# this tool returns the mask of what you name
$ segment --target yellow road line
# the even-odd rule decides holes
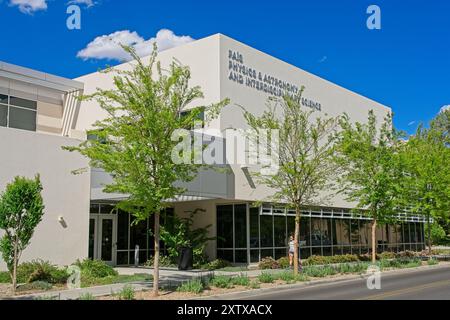
[[[397,290],[392,291],[376,295],[374,295],[362,298],[356,300],[378,300],[386,298],[400,295],[414,292],[419,291],[426,289],[438,287],[448,285],[450,285],[450,280],[445,280],[447,281],[440,281],[434,282],[424,285],[409,288]]]

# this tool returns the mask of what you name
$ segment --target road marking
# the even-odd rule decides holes
[[[370,296],[362,298],[356,300],[378,300],[386,298],[405,294],[423,290],[426,289],[438,287],[448,285],[450,285],[450,280],[445,280],[447,281],[440,281],[434,282],[424,285],[409,288],[396,290],[380,294]]]

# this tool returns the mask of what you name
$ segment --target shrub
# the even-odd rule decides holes
[[[416,257],[416,253],[412,251],[407,250],[405,251],[399,252],[398,255],[399,258],[409,258]]]
[[[279,279],[284,281],[288,283],[291,282],[295,281],[295,277],[294,273],[289,271],[287,271],[280,273],[278,276]]]
[[[272,274],[265,272],[263,272],[258,276],[258,280],[262,283],[273,283],[275,279],[275,278]]]
[[[121,300],[134,300],[135,298],[135,293],[133,287],[130,285],[125,285],[122,289],[117,295],[120,301]]]
[[[176,263],[168,256],[160,256],[159,261],[159,266],[162,267],[175,267],[176,265]],[[154,263],[154,257],[152,256],[146,261],[145,266],[149,267],[153,267]]]
[[[85,294],[81,294],[78,300],[95,300],[95,297],[90,293],[83,293]]]
[[[315,277],[324,277],[338,273],[338,272],[334,267],[330,266],[311,266],[304,268],[304,274],[308,276]]]
[[[250,282],[248,286],[248,288],[253,289],[259,289],[260,287],[260,283],[256,280],[254,280]]]
[[[279,268],[286,269],[290,267],[289,260],[289,258],[287,257],[282,257],[280,258],[276,261],[279,267]]]
[[[213,286],[220,288],[232,288],[233,286],[233,281],[231,277],[230,276],[226,276],[220,275],[219,276],[215,276],[210,280],[210,284]]]
[[[179,292],[188,292],[197,294],[201,293],[204,289],[204,287],[203,282],[198,279],[194,279],[196,280],[192,280],[185,282],[178,287],[177,290]]]
[[[79,267],[81,271],[81,276],[84,277],[98,278],[102,278],[110,276],[117,276],[118,272],[104,262],[99,260],[86,259],[82,261],[78,260],[74,264]]]
[[[307,275],[303,273],[300,273],[295,276],[295,281],[301,282],[306,281],[310,280],[309,279]]]
[[[269,269],[278,269],[279,267],[279,266],[278,262],[271,257],[265,257],[260,261],[258,266],[260,270]]]
[[[9,272],[0,272],[0,283],[2,284],[7,283],[11,283],[11,278]]]
[[[302,263],[306,266],[317,265],[322,265],[330,263],[330,257],[325,256],[321,256],[313,255],[309,257]]]
[[[240,274],[239,276],[233,277],[232,277],[231,281],[233,285],[246,286],[247,286],[250,284],[250,280],[248,276],[244,274]]]
[[[432,258],[433,259],[429,259],[427,262],[428,265],[435,265],[439,264],[439,261],[436,259]]]
[[[216,259],[212,261],[205,265],[204,266],[205,269],[210,270],[215,270],[225,268],[231,266],[231,264],[229,261],[221,259]]]
[[[394,252],[390,252],[386,251],[384,252],[383,252],[377,255],[377,258],[381,260],[391,259],[395,259],[396,258],[396,254]]]
[[[52,284],[49,283],[44,281],[35,281],[35,282],[23,284],[16,289],[19,291],[42,291],[40,290],[46,291],[52,289]]]
[[[65,269],[60,269],[48,261],[38,259],[30,262],[25,262],[18,266],[17,274],[17,278],[19,283],[30,283],[38,281],[42,281],[54,284],[62,284],[67,281],[68,275]]]

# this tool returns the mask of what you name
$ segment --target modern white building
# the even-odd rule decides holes
[[[127,213],[115,211],[114,206],[124,195],[103,193],[103,185],[111,180],[108,174],[93,168],[80,175],[72,175],[70,171],[87,166],[86,160],[75,154],[61,150],[61,146],[79,143],[96,120],[103,119],[106,115],[94,101],[87,101],[77,104],[73,97],[81,93],[90,94],[98,88],[112,88],[112,75],[97,72],[72,80],[65,79],[6,64],[0,65],[0,144],[6,152],[1,154],[0,183],[1,188],[16,175],[33,175],[40,172],[44,185],[46,213],[23,259],[43,258],[59,264],[70,264],[77,258],[89,257],[103,260],[115,265],[134,264],[135,246],[139,244],[139,261],[144,262],[152,253],[153,242],[148,231],[154,224],[150,220],[131,227],[132,217]],[[294,92],[304,86],[302,105],[316,110],[317,115],[336,116],[346,112],[353,121],[366,122],[369,109],[381,120],[390,110],[388,107],[320,78],[223,35],[218,34],[159,53],[158,58],[163,66],[167,66],[175,59],[190,67],[192,75],[191,85],[199,85],[204,93],[204,99],[198,103],[205,105],[229,98],[232,104],[223,109],[219,117],[207,124],[207,128],[223,132],[232,129],[246,129],[247,125],[238,104],[255,114],[262,114],[269,96],[278,96],[283,92]],[[253,182],[246,166],[229,164],[229,173],[202,171],[195,180],[187,185],[187,192],[173,201],[169,213],[185,216],[197,209],[202,209],[195,222],[198,227],[211,225],[210,236],[220,239],[208,244],[207,253],[210,258],[220,257],[235,263],[257,262],[262,257],[270,256],[278,258],[287,254],[287,239],[294,226],[293,212],[267,200],[274,191]],[[365,253],[370,245],[370,220],[350,215],[353,204],[335,195],[324,207],[305,208],[301,225],[301,256],[306,257],[313,254]],[[400,216],[399,224],[380,227],[377,235],[380,250],[420,250],[424,247],[423,222],[419,217]],[[254,201],[266,202],[261,207],[252,207]],[[116,66],[122,69],[130,68],[132,62]],[[61,223],[61,217],[66,221],[65,228]]]

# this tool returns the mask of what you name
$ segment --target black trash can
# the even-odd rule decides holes
[[[192,270],[193,266],[193,249],[190,247],[181,247],[179,250],[178,270]]]

